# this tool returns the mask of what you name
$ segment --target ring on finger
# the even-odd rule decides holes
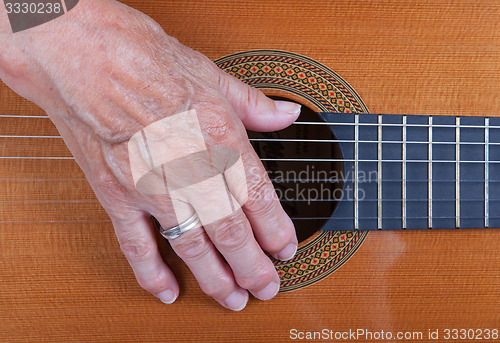
[[[201,223],[196,213],[194,213],[190,218],[176,226],[168,229],[164,229],[161,225],[159,225],[159,229],[160,233],[164,238],[169,239],[174,239],[178,237],[189,230],[201,226]]]

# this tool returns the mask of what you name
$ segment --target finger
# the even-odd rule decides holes
[[[248,198],[247,202],[243,205],[243,210],[251,225],[256,238],[262,248],[268,252],[274,257],[281,260],[288,260],[294,257],[297,250],[298,242],[295,229],[291,220],[282,207],[267,173],[253,151],[249,151],[246,155],[246,159],[252,167],[248,169],[247,176]]]
[[[266,96],[259,90],[249,86],[232,76],[222,71],[218,71],[219,75],[219,85],[223,94],[228,100],[247,129],[251,130],[264,132],[280,130],[290,125],[296,120],[300,113],[301,106],[296,103],[284,101],[274,101]]]
[[[187,265],[197,280],[203,292],[212,297],[223,306],[234,311],[241,311],[246,305],[249,297],[247,291],[238,286],[230,268],[224,261],[202,228],[198,227],[190,230],[178,237],[169,241],[173,249],[177,254]]]
[[[179,287],[174,275],[164,262],[159,252],[153,228],[148,215],[141,212],[128,214],[126,219],[111,216],[120,247],[132,268],[138,282],[141,287],[167,304],[173,303],[176,299],[179,293]]]
[[[231,215],[205,226],[206,232],[217,249],[225,258],[232,270],[237,283],[241,287],[248,290],[256,297],[262,300],[268,300],[274,297],[279,290],[279,278],[275,269],[271,261],[264,253],[254,238],[250,225],[240,208]],[[193,205],[196,210],[196,204]]]
[[[212,297],[223,306],[234,311],[240,311],[245,307],[248,300],[248,292],[237,285],[230,268],[215,248],[201,226],[192,229],[169,241],[173,249],[177,254],[187,265],[197,280],[202,290],[208,295]],[[167,212],[153,213],[163,227],[168,229],[186,221],[193,216],[194,210],[190,204],[179,196],[171,199],[171,206],[174,211]]]

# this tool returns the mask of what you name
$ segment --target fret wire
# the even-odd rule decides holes
[[[377,146],[378,154],[377,171],[378,175],[377,190],[377,227],[380,231],[382,228],[382,126],[380,125],[378,127],[378,134],[377,132],[378,140]],[[382,123],[382,116],[378,114],[378,124],[383,124]]]
[[[407,216],[406,199],[407,197],[406,190],[406,138],[407,132],[406,127],[407,121],[406,116],[402,116],[402,121],[403,125],[402,130],[402,137],[403,141],[402,148],[402,200],[402,228],[405,229],[407,228],[407,221],[406,214]]]
[[[485,130],[484,134],[485,138],[484,148],[485,152],[484,160],[485,158],[484,171],[484,206],[485,210],[484,214],[485,226],[487,229],[489,226],[489,143],[490,145],[489,138],[489,128],[488,130],[489,122],[489,118],[485,118]]]
[[[456,179],[455,186],[455,218],[456,228],[460,228],[460,190],[460,143],[459,145],[460,139],[460,117],[456,117],[456,144],[455,153],[456,157],[455,170],[455,174]]]
[[[358,231],[359,225],[359,201],[358,197],[359,191],[359,182],[358,177],[359,173],[359,166],[358,162],[359,156],[359,116],[355,114],[354,118],[355,126],[355,131],[354,138],[355,142],[354,151],[355,156],[354,167],[354,177],[355,181],[354,186],[354,197],[355,201],[354,208],[354,229]]]
[[[428,120],[429,124],[428,131],[428,185],[428,226],[431,230],[433,226],[433,198],[432,200],[433,188],[432,190],[433,183],[432,179],[433,173],[432,169],[433,149],[433,126],[432,128],[433,121],[433,117],[429,116]]]
[[[340,126],[351,126],[353,123],[343,123],[335,122],[337,123],[323,122],[294,122],[293,125],[311,125]],[[434,124],[433,127],[456,128],[456,125],[452,124]],[[480,128],[484,129],[486,127],[483,125],[465,125],[462,127],[469,128]],[[428,124],[408,124],[407,127],[428,127]],[[387,123],[382,124],[382,126],[393,127],[401,127],[401,124]],[[359,126],[377,126],[377,123],[359,123]],[[491,126],[490,124],[489,129],[499,129],[500,126]]]

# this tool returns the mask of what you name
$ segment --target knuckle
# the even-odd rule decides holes
[[[250,109],[257,109],[259,106],[261,95],[262,94],[258,89],[251,87],[246,87],[247,95],[246,93],[247,99],[247,103]]]
[[[183,260],[194,261],[198,260],[208,252],[209,248],[209,243],[208,239],[202,230],[193,233],[188,237],[180,237],[171,241],[172,246],[176,252]]]
[[[219,222],[217,227],[214,229],[213,238],[214,243],[219,247],[225,250],[232,251],[237,250],[245,245],[248,241],[250,237],[250,230],[248,230],[242,218],[238,217],[236,218],[228,219],[224,219]]]
[[[230,79],[232,76],[226,73],[217,71],[217,74],[216,74],[219,86],[219,87],[224,95],[226,93],[230,90]]]
[[[266,217],[266,229],[257,231],[256,234],[259,244],[262,249],[270,253],[277,253],[284,249],[291,242],[296,241],[295,231],[288,229],[288,226],[284,225],[282,220],[277,217],[274,213],[269,213]]]
[[[247,201],[245,211],[247,211],[251,214],[260,215],[267,215],[275,210],[274,206],[268,206],[277,201],[277,196],[275,191],[271,184],[264,179],[260,179],[254,182],[250,182],[248,186],[249,190],[249,197]]]
[[[152,244],[152,243],[142,239],[128,239],[120,243],[120,247],[127,260],[132,261],[143,261],[148,259],[152,257],[156,250],[156,246]]]
[[[102,171],[102,172],[92,176],[92,187],[100,193],[104,195],[108,198],[114,199],[114,201],[121,201],[126,198],[126,190],[124,186],[119,183],[117,177],[110,170]]]
[[[155,295],[165,290],[167,285],[169,281],[168,278],[165,273],[159,273],[154,276],[155,277],[146,278],[142,277],[137,279],[138,282],[140,287],[154,295]]]
[[[271,280],[273,280],[275,271],[264,265],[258,265],[247,273],[237,276],[237,282],[242,288],[250,290],[258,290],[263,288],[268,285]]]
[[[277,253],[284,249],[293,240],[291,232],[287,232],[280,227],[276,226],[269,231],[271,232],[266,232],[266,235],[261,243],[262,248],[267,251],[271,253]]]
[[[211,282],[204,283],[200,285],[201,288],[204,293],[214,298],[219,298],[224,296],[228,294],[231,289],[234,285],[234,282],[230,276],[226,275],[218,275],[211,280]]]
[[[228,137],[234,136],[234,128],[227,120],[226,116],[222,115],[222,116],[213,117],[210,121],[205,124],[203,128],[204,132],[213,140],[216,142],[223,142],[228,140]]]

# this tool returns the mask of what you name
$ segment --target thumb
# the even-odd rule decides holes
[[[220,89],[231,105],[247,129],[255,131],[266,132],[280,130],[289,126],[296,120],[300,113],[301,105],[293,102],[283,101],[275,101],[267,97],[259,90],[247,85],[236,78],[220,70],[219,83]]]

